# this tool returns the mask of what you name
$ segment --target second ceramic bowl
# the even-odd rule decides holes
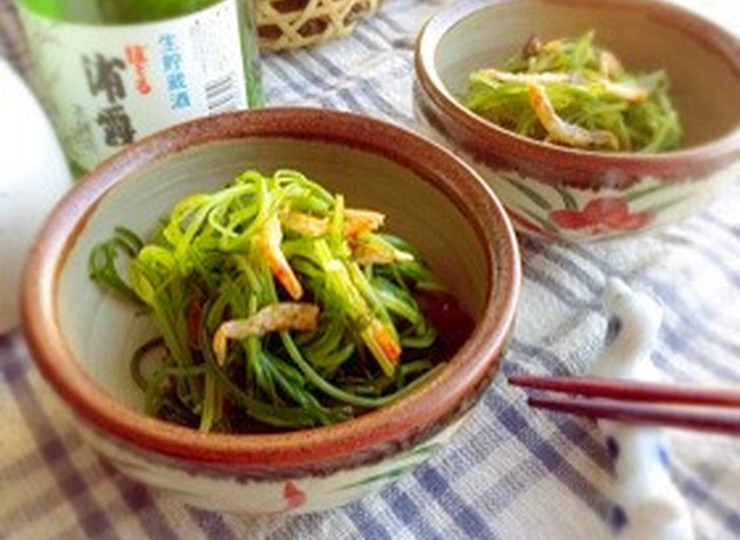
[[[417,116],[432,138],[449,147],[478,170],[501,199],[519,230],[540,236],[578,242],[628,235],[674,223],[703,209],[725,185],[740,175],[740,107],[736,106],[740,90],[740,39],[701,17],[668,2],[635,0],[461,0],[446,7],[425,26],[417,42],[415,103]],[[516,135],[471,113],[457,99],[465,90],[470,72],[481,67],[496,66],[519,51],[532,34],[544,40],[577,35],[595,29],[597,40],[617,53],[627,66],[639,70],[665,69],[671,80],[672,93],[686,132],[685,148],[662,154],[639,154],[592,152],[561,147]]]

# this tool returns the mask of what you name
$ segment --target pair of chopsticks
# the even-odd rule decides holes
[[[598,419],[607,419],[622,422],[657,425],[736,435],[740,435],[740,390],[701,388],[602,378],[515,375],[508,378],[510,384],[529,389],[570,395],[565,397],[539,393],[527,396],[529,405],[536,408],[556,411]]]

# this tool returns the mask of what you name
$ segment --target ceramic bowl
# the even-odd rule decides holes
[[[446,145],[477,169],[501,199],[518,229],[535,235],[576,242],[627,235],[674,223],[704,208],[726,184],[739,176],[740,168],[740,40],[708,21],[675,5],[659,1],[625,0],[462,0],[449,5],[428,22],[417,41],[415,103],[417,116],[432,138]],[[532,34],[545,40],[565,36],[578,36],[590,29],[596,30],[597,39],[615,52],[629,68],[646,71],[664,68],[670,77],[672,93],[687,136],[683,149],[660,154],[607,153],[570,149],[522,137],[486,121],[465,109],[456,98],[465,92],[469,72],[481,67],[498,65],[519,50]]]
[[[23,328],[30,350],[44,376],[71,410],[86,440],[125,474],[201,507],[254,514],[313,511],[345,503],[379,487],[425,460],[451,437],[495,375],[514,317],[521,273],[514,233],[501,205],[472,169],[441,148],[404,129],[362,116],[309,109],[271,109],[238,113],[196,121],[161,132],[137,144],[108,161],[75,186],[47,221],[28,262],[22,300]],[[134,349],[156,333],[148,318],[103,292],[87,278],[86,261],[92,245],[108,237],[116,224],[124,224],[143,235],[150,233],[161,216],[185,195],[220,187],[248,167],[268,173],[286,167],[300,170],[335,192],[343,192],[349,204],[383,210],[388,216],[388,227],[411,240],[477,323],[473,334],[436,378],[395,403],[342,424],[288,433],[243,435],[200,433],[143,415],[143,397],[129,374],[129,360]]]

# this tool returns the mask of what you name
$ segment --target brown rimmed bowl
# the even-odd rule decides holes
[[[417,41],[416,56],[415,114],[431,138],[447,146],[475,168],[501,199],[518,229],[542,237],[576,242],[589,241],[634,234],[677,222],[705,208],[726,184],[740,175],[740,107],[736,106],[740,90],[740,39],[698,15],[665,1],[621,0],[462,0],[450,4],[428,22]],[[578,36],[591,29],[596,30],[596,39],[615,52],[629,69],[649,71],[664,68],[670,77],[672,94],[686,134],[685,144],[680,150],[659,154],[608,153],[571,149],[529,139],[499,127],[464,108],[457,98],[465,92],[469,74],[480,67],[497,66],[517,52],[532,34],[545,40],[566,36]]]
[[[73,415],[85,439],[125,474],[201,507],[254,514],[314,511],[351,501],[409,470],[438,450],[454,433],[495,375],[514,319],[520,280],[518,251],[513,230],[501,205],[473,170],[445,150],[404,129],[366,117],[330,111],[305,109],[271,109],[230,114],[187,123],[158,133],[134,145],[100,166],[75,187],[49,217],[27,263],[22,300],[23,331],[38,367]],[[114,226],[124,224],[144,237],[154,229],[157,220],[184,195],[219,188],[247,167],[269,173],[278,168],[295,168],[346,196],[348,204],[379,209],[388,214],[388,228],[410,239],[476,322],[474,332],[438,376],[393,404],[338,425],[281,434],[203,434],[143,415],[143,397],[128,372],[132,351],[156,333],[148,318],[97,288],[87,277],[86,260],[93,245],[109,236]]]

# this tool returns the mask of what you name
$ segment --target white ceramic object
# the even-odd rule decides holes
[[[608,449],[613,459],[617,476],[614,488],[614,496],[618,503],[612,515],[612,524],[622,540],[693,540],[694,536],[691,517],[687,503],[673,482],[667,466],[668,455],[662,431],[659,427],[633,425],[599,419],[598,424],[606,439]],[[660,306],[649,296],[632,290],[619,280],[612,279],[608,282],[604,295],[604,302],[609,314],[609,323],[606,346],[591,368],[591,373],[598,377],[619,378],[648,382],[661,382],[661,375],[649,359],[657,343],[663,315]]]
[[[21,79],[4,59],[0,57],[0,262],[0,334],[11,330],[18,323],[18,300],[20,280],[24,263],[34,237],[53,206],[71,186],[71,177],[55,134],[40,105]]]

